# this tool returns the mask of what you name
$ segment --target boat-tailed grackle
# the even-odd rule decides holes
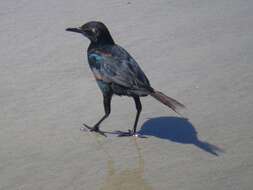
[[[140,97],[150,95],[173,110],[178,113],[176,108],[182,108],[185,106],[174,99],[167,96],[161,92],[157,91],[152,88],[148,79],[137,63],[126,50],[115,43],[107,27],[102,22],[92,21],[76,28],[68,28],[65,30],[82,34],[90,40],[90,44],[87,52],[89,65],[92,71],[100,89],[101,89],[103,96],[103,102],[105,111],[105,115],[92,127],[83,124],[92,131],[102,133],[99,129],[101,122],[109,116],[111,109],[111,99],[114,94],[121,96],[123,95],[131,97],[134,99],[137,111],[134,124],[133,129],[123,135],[136,136],[136,129],[139,117],[142,107]]]

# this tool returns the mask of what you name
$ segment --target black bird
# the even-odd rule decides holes
[[[114,94],[121,96],[123,95],[131,97],[134,99],[137,111],[133,129],[124,135],[136,135],[136,129],[139,117],[142,107],[140,97],[150,95],[173,110],[178,113],[177,108],[182,108],[185,106],[174,99],[167,96],[161,92],[157,91],[152,88],[148,79],[137,63],[126,50],[115,43],[107,27],[102,22],[92,21],[77,28],[68,28],[65,30],[82,34],[90,40],[90,44],[87,52],[89,65],[92,71],[100,89],[102,90],[105,115],[92,127],[83,124],[92,131],[103,133],[98,129],[101,122],[109,116],[111,109],[111,99]]]

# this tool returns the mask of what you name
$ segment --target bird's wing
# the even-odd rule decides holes
[[[148,80],[144,73],[134,59],[122,48],[116,45],[108,47],[101,49],[96,49],[88,53],[88,57],[91,68],[94,74],[101,79],[107,82],[112,82],[130,89],[147,89],[147,90],[151,88]]]

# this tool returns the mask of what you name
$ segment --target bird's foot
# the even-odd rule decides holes
[[[105,132],[101,131],[98,126],[95,125],[94,127],[91,127],[85,124],[82,125],[85,127],[81,127],[80,130],[83,131],[87,131],[87,129],[91,132],[95,132],[106,137],[107,137],[105,134]]]
[[[132,137],[146,138],[146,137],[139,134],[131,130],[128,130],[128,132],[118,131],[117,130],[118,137],[129,137],[134,136]]]

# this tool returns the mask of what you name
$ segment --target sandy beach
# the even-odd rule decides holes
[[[104,1],[100,0],[52,1],[13,0],[1,2],[0,11],[1,26],[0,31],[0,109],[0,190],[186,190],[252,190],[253,180],[253,96],[253,34],[253,1],[223,0],[168,0],[112,0]],[[188,109],[183,111],[185,118],[181,117],[151,97],[141,98],[143,109],[140,118],[138,128],[139,133],[148,138],[125,137],[121,138],[114,134],[108,134],[108,138],[88,132],[79,131],[83,123],[93,125],[103,114],[102,97],[88,65],[86,54],[89,41],[80,35],[66,32],[65,28],[79,26],[91,20],[103,21],[109,28],[115,41],[123,47],[134,57],[148,77],[153,87],[184,103]],[[112,112],[109,118],[102,123],[101,129],[106,131],[127,130],[132,128],[136,111],[132,98],[114,96],[112,102]]]

